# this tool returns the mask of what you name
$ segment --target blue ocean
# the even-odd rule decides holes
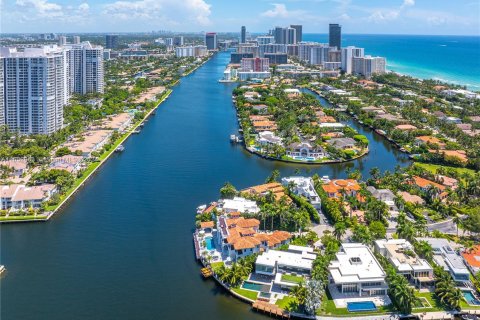
[[[480,36],[444,36],[410,35],[373,35],[343,34],[342,39],[342,46],[352,45],[365,48],[365,54],[383,56],[387,58],[387,68],[392,71],[424,79],[434,79],[467,86],[471,90],[480,91]],[[324,34],[303,34],[303,41],[328,42],[328,36]]]

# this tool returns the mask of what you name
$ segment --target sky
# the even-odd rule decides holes
[[[192,31],[215,31],[219,32],[238,31],[243,24],[252,33],[267,32],[275,26],[287,26],[291,24],[303,24],[304,33],[328,33],[328,23],[341,23],[343,33],[378,34],[420,34],[443,35],[480,35],[480,0],[235,0],[57,0],[0,0],[0,33],[52,32],[58,33],[107,32],[136,32],[166,30],[183,32]]]

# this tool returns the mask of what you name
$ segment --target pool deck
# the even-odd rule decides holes
[[[337,308],[347,308],[347,303],[354,302],[365,302],[370,301],[374,303],[376,307],[384,306],[392,303],[388,295],[374,296],[358,296],[358,293],[351,293],[347,294],[343,293],[343,294],[338,291],[334,285],[328,285],[328,289]]]

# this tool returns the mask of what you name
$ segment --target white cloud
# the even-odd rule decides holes
[[[275,7],[262,13],[262,16],[272,18],[276,17],[280,17],[284,18],[288,17],[289,13],[287,9],[285,4],[281,4],[275,3],[276,4],[271,4]]]
[[[394,20],[398,18],[404,10],[408,7],[413,7],[415,4],[415,0],[404,0],[402,4],[397,8],[389,9],[375,9],[366,20],[377,23]]]
[[[83,3],[79,5],[78,8],[79,11],[84,13],[88,12],[90,7],[88,3]]]
[[[62,6],[56,3],[50,2],[46,0],[17,0],[16,5],[24,8],[24,10],[29,10],[33,9],[40,17],[51,18],[60,17],[64,15],[62,8]]]
[[[413,6],[415,5],[415,0],[404,0],[403,5],[402,3],[402,7]]]
[[[105,5],[103,13],[110,16],[122,20],[139,19],[144,19],[155,20],[166,26],[179,25],[183,22],[194,23],[203,26],[210,24],[210,13],[211,15],[210,5],[203,0],[148,0],[126,1],[121,0],[111,3]]]

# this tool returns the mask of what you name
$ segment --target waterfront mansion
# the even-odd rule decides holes
[[[222,253],[222,259],[227,260],[235,261],[246,256],[263,251],[276,248],[289,242],[291,237],[291,233],[284,231],[275,231],[271,233],[258,233],[260,221],[256,219],[246,219],[234,213],[230,213],[229,216],[223,215],[218,217],[217,222],[217,243],[221,246],[219,249]]]

